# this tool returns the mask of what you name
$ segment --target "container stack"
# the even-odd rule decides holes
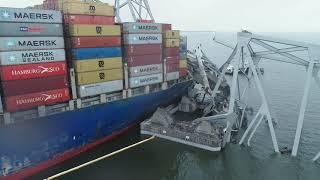
[[[179,69],[179,73],[180,77],[184,77],[188,75],[188,71],[187,58],[187,36],[180,36],[180,49],[179,47],[180,55],[180,60],[179,65],[180,63]]]
[[[124,59],[128,66],[129,86],[128,88],[135,88],[163,82],[163,75],[162,52],[162,25],[154,23],[125,23],[121,26],[123,26],[124,57]]]
[[[68,101],[70,98],[67,76],[66,57],[64,49],[62,18],[61,12],[53,11],[30,9],[0,8],[1,15],[0,20],[0,69],[2,92],[4,99],[5,110],[11,112],[35,108],[33,107],[48,105]]]
[[[123,69],[121,45],[121,27],[115,24],[114,11],[113,7],[107,4],[98,2],[82,2],[66,1],[63,5],[64,18],[66,34],[66,46],[71,55],[68,55],[69,65],[75,69],[75,76],[77,88],[77,93],[78,97],[87,97],[123,90]]]
[[[180,36],[180,32],[176,30],[165,30],[163,34],[163,39],[164,43],[163,46],[164,47],[163,51],[164,57],[166,64],[165,63],[166,68],[165,81],[170,81],[179,79],[179,62],[180,58],[179,56]],[[170,28],[169,26],[168,29]]]

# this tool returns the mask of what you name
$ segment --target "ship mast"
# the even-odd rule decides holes
[[[146,22],[144,21],[150,22],[154,22],[154,18],[151,11],[148,1],[149,0],[115,0],[115,5],[114,3],[115,9],[116,22],[121,23],[122,21],[120,15],[120,10],[125,7],[128,6],[129,9],[133,19],[136,22]]]

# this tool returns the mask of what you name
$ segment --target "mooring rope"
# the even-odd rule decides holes
[[[59,177],[70,173],[80,169],[84,167],[88,166],[97,162],[105,159],[112,156],[122,152],[130,149],[137,146],[152,140],[155,139],[155,136],[153,136],[149,138],[139,142],[126,147],[111,153],[96,159],[83,164],[78,166],[65,171],[50,177],[49,177],[44,180],[52,180]]]

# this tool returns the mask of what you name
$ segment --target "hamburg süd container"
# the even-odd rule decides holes
[[[162,34],[124,34],[123,36],[123,40],[125,45],[140,44],[161,44],[162,42]]]
[[[165,78],[167,78],[164,80],[169,81],[175,80],[179,79],[180,75],[179,76],[179,71],[177,72],[172,72],[165,74]]]
[[[122,58],[123,57],[117,57],[113,58],[91,59],[78,61],[74,61],[74,64],[75,72],[86,72],[103,70],[114,69],[119,69],[123,67]]]
[[[14,8],[0,7],[0,22],[20,22],[41,23],[49,23],[56,24],[54,23],[61,24],[62,22],[62,16],[61,12],[57,11],[47,10],[29,9],[21,8]]]
[[[161,54],[162,52],[162,44],[150,44],[146,45],[142,44],[140,45],[125,45],[123,49],[124,51],[125,56],[135,56],[144,55],[157,54]]]
[[[28,50],[33,50],[52,49],[64,49],[64,41],[63,37],[0,37],[0,51],[9,51]]]
[[[177,56],[179,56],[179,48],[164,48],[164,57]]]
[[[29,94],[25,94],[23,95],[6,97],[4,98],[5,104],[5,109],[9,112],[14,112],[16,111],[30,109],[34,107],[53,104],[62,102],[66,102],[70,100],[70,96],[68,87],[63,89],[59,89],[40,92]]]
[[[167,39],[179,39],[180,37],[180,31],[176,30],[167,30],[169,31],[165,31],[164,34],[164,38]]]
[[[161,34],[162,32],[162,26],[161,24],[153,23],[145,23],[133,22],[129,22],[127,23],[123,23],[122,26],[122,31],[123,33],[134,34]]]
[[[189,75],[188,74],[188,69],[186,68],[182,68],[184,69],[180,69],[179,72],[179,76],[182,77]]]
[[[0,52],[0,65],[11,65],[26,64],[39,63],[48,62],[52,62],[65,61],[66,59],[65,50],[63,49],[54,49],[52,50],[45,50],[25,51],[14,51]]]
[[[81,36],[121,36],[121,29],[119,25],[69,25],[68,28],[68,35],[76,37]]]
[[[73,49],[72,52],[73,60],[84,60],[89,59],[106,58],[117,57],[121,57],[122,55],[121,47],[107,47],[103,48],[83,48]]]
[[[85,24],[89,25],[91,24],[108,25],[114,25],[115,23],[115,17],[113,16],[101,16],[83,15],[70,15],[66,14],[65,16],[64,14],[64,23],[67,24]]]
[[[106,3],[94,2],[82,2],[78,1],[80,2],[65,2],[63,5],[63,12],[66,14],[73,14],[92,15],[111,16],[114,16],[114,8]]]
[[[180,54],[180,59],[187,59],[187,53],[180,53],[179,56]]]
[[[153,65],[138,66],[134,67],[130,67],[129,70],[129,76],[132,77],[143,76],[153,74],[157,74],[163,72],[163,65],[161,64],[151,64]]]
[[[178,72],[180,68],[179,67],[179,63],[167,63],[166,66],[166,72],[169,73],[174,72]]]
[[[111,81],[99,83],[86,85],[78,86],[77,88],[78,96],[82,98],[101,94],[114,92],[123,90],[123,80],[114,80],[116,81]]]
[[[164,47],[169,48],[179,47],[180,45],[180,40],[178,39],[164,39],[164,43],[163,41]]]
[[[67,88],[69,87],[68,83],[68,79],[66,75],[62,75],[60,76],[54,76],[43,78],[30,79],[24,80],[6,81],[2,81],[2,84],[3,94],[5,97],[12,96],[28,94],[33,93],[40,92],[57,89],[62,89]]]
[[[163,74],[161,73],[157,74],[154,74],[145,76],[137,77],[130,78],[129,81],[130,88],[134,88],[148,85],[155,84],[163,82]]]
[[[179,66],[182,70],[182,68],[187,68],[188,64],[187,65],[187,60],[180,60],[179,62]]]
[[[76,37],[66,38],[66,46],[69,48],[88,48],[105,47],[120,47],[121,45],[121,37],[119,36],[115,36],[113,37]]]
[[[53,62],[49,63],[43,63],[31,64],[19,65],[1,66],[0,69],[1,79],[2,81],[19,80],[27,79],[40,78],[44,78],[52,76],[65,75],[67,72],[66,62]]]
[[[11,23],[0,23],[0,36],[13,37],[27,36],[50,37],[56,37],[63,36],[63,29],[62,24],[54,24],[34,23],[13,23],[9,22]]]
[[[153,54],[151,55],[147,55],[135,56],[131,56],[125,57],[125,62],[128,63],[128,67],[142,66],[146,65],[157,64],[161,64],[162,62],[162,55],[160,54]]]
[[[77,86],[78,85],[84,85],[98,83],[109,81],[118,80],[122,80],[123,78],[123,70],[122,68],[120,69],[114,69],[98,71],[88,72],[76,73]]]
[[[180,58],[179,56],[173,56],[171,57],[165,57],[167,63],[170,64],[179,64]]]

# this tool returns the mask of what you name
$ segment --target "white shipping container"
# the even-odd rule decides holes
[[[131,88],[133,88],[149,85],[163,82],[163,73],[158,73],[160,74],[155,74],[144,76],[131,78],[129,79],[130,87]]]
[[[85,85],[77,87],[78,95],[78,96],[82,98],[101,94],[113,92],[123,90],[123,80],[118,80],[114,81],[110,81],[101,83]]]
[[[161,44],[162,42],[162,34],[124,34],[123,38],[124,40],[124,44],[128,45],[139,44]]]
[[[130,67],[129,71],[130,75],[130,77],[144,76],[146,75],[162,73],[163,71],[163,65],[161,64],[154,64],[152,65],[138,66],[134,67]]]
[[[167,76],[165,77],[166,79],[164,80],[169,81],[170,81],[179,79],[179,72],[170,72],[172,73],[168,73],[164,76]]]
[[[0,37],[0,51],[9,51],[28,50],[32,50],[51,49],[64,49],[64,41],[63,37]]]

